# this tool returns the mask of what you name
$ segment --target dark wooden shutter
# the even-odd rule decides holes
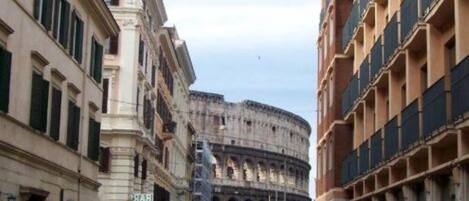
[[[111,156],[111,152],[109,147],[103,148],[105,147],[100,147],[100,169],[99,167],[100,172],[103,172],[108,173],[110,170]]]
[[[58,11],[60,11],[61,3],[62,0],[56,0],[54,1],[53,12],[53,29],[52,33],[54,38],[57,38],[59,30],[59,17],[61,13]]]
[[[69,51],[70,55],[74,56],[75,46],[75,36],[76,18],[76,12],[74,11],[72,11],[70,19],[70,30],[69,37],[70,35],[69,46]]]
[[[39,20],[41,5],[41,0],[34,0],[34,7],[33,14],[35,19],[38,20]]]
[[[76,106],[74,102],[70,101],[69,100],[68,118],[67,139],[67,146],[68,146],[73,149],[76,150],[78,149],[79,135],[80,113],[80,108]]]
[[[70,4],[66,1],[62,0],[62,4],[61,5],[62,9],[60,25],[60,32],[59,41],[62,45],[65,48],[69,47],[68,46],[69,28],[70,14]]]
[[[90,61],[90,76],[94,78],[95,76],[95,72],[96,60],[95,55],[96,57],[96,41],[94,37],[92,37],[91,42],[91,51],[90,56],[91,54]]]
[[[139,156],[137,153],[134,158],[134,177],[138,178],[139,166]]]
[[[52,24],[53,0],[43,0],[42,14],[41,23],[49,32],[51,30]]]
[[[147,177],[147,160],[143,160],[142,163],[142,180],[145,180]]]
[[[61,107],[62,93],[61,91],[54,88],[52,88],[52,100],[50,128],[50,137],[57,141],[59,140],[60,134],[60,125],[61,111]]]
[[[101,83],[102,76],[103,60],[103,46],[100,44],[96,42],[96,53],[95,60],[96,58],[95,67],[95,80],[99,83]]]
[[[117,55],[119,50],[118,51],[119,47],[119,35],[115,36],[110,37],[109,42],[109,53],[113,55]]]
[[[151,80],[153,88],[154,87],[156,86],[156,73],[157,69],[155,65],[153,65],[152,68],[152,75]]]
[[[10,80],[11,68],[11,62],[12,54],[8,51],[7,50],[0,47],[0,111],[2,111],[6,113],[8,113],[9,103]]]
[[[74,57],[79,64],[83,63],[82,62],[83,41],[83,21],[77,17],[75,17],[76,24],[75,29],[75,40],[74,44],[75,46]]]
[[[139,44],[139,50],[138,59],[138,63],[141,65],[143,65],[144,49],[144,41],[143,43],[142,39],[140,39]]]
[[[107,113],[108,111],[108,104],[109,88],[109,79],[103,79],[103,91],[102,108],[102,113]]]
[[[88,135],[89,133],[88,140],[88,157],[93,160],[98,162],[99,156],[100,134],[100,123],[96,122],[94,119],[90,118],[89,121],[89,130]]]
[[[41,78],[43,77],[34,71],[33,74],[31,96],[30,121],[30,126],[35,129],[41,132],[46,132],[47,122],[48,95],[49,83]]]

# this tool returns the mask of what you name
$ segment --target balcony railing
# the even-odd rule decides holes
[[[354,33],[355,29],[359,23],[360,17],[359,19],[360,14],[359,1],[355,1],[355,2],[352,7],[352,9],[348,18],[346,22],[342,31],[342,47],[344,51],[345,49],[352,38]]]
[[[416,0],[404,0],[404,1],[401,5],[400,13],[401,27],[401,42],[404,42],[409,35],[413,29],[417,22],[419,17],[418,6],[418,1]]]
[[[359,77],[360,83],[360,94],[362,94],[369,84],[370,80],[370,72],[368,58],[367,56],[361,65],[360,68],[360,79]]]
[[[399,149],[399,130],[398,126],[397,117],[395,117],[387,123],[385,127],[385,135],[384,139],[385,149],[385,160],[389,160],[390,159],[398,153]]]
[[[435,0],[421,0],[421,11],[424,17],[427,13],[428,13],[432,4]]]
[[[363,16],[370,1],[371,0],[360,0],[360,14],[361,18]]]
[[[445,81],[443,77],[423,93],[423,133],[426,138],[430,137],[434,131],[440,128],[447,122],[446,104]]]
[[[399,35],[398,28],[399,25],[397,19],[397,14],[395,14],[391,19],[387,25],[384,31],[384,56],[385,62],[383,63],[388,63],[390,59],[396,50],[399,44],[398,39],[398,33]]]
[[[358,73],[355,73],[352,78],[349,82],[346,89],[345,89],[343,94],[342,97],[342,112],[344,116],[348,113],[354,104],[359,95],[359,84]]]
[[[360,175],[364,174],[365,173],[369,170],[370,166],[369,161],[370,161],[368,140],[366,140],[359,148],[359,154],[360,152],[359,159],[359,171]]]
[[[381,130],[379,130],[371,137],[370,154],[370,168],[372,169],[378,166],[382,161],[383,150],[382,149],[382,141]]]
[[[383,53],[381,41],[381,37],[379,37],[374,45],[371,50],[371,54],[370,71],[370,80],[373,80],[377,76],[381,69],[383,65]]]
[[[341,182],[344,184],[348,183],[354,180],[358,175],[358,162],[357,151],[355,150],[351,152],[342,163],[342,169]]]
[[[465,59],[452,69],[451,74],[451,83],[452,105],[452,115],[455,120],[459,118],[467,112],[469,111],[469,57],[466,57]]]
[[[416,100],[413,102],[404,109],[401,114],[402,123],[401,128],[401,135],[402,133],[401,140],[401,150],[406,150],[412,145],[418,142],[420,134],[420,128],[419,126],[420,124],[418,108],[418,100]]]

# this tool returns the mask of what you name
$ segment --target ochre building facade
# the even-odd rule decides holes
[[[469,103],[469,25],[469,2],[464,0],[329,0],[322,0],[322,7],[319,38],[317,42],[319,51],[318,84],[318,112],[316,197],[317,201],[354,200],[373,201],[396,200],[421,201],[469,200],[469,123],[468,119]]]
[[[214,155],[212,172],[213,182],[213,201],[266,201],[270,200],[287,201],[306,201],[310,200],[308,191],[310,166],[308,157],[310,126],[304,119],[292,113],[267,105],[252,101],[244,101],[240,103],[227,103],[222,95],[196,91],[192,91],[190,98],[190,116],[199,140],[207,140]]]

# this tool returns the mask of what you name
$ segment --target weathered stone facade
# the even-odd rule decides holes
[[[284,110],[252,101],[246,101],[239,103],[225,102],[223,95],[201,92],[191,91],[190,115],[198,137],[209,141],[214,157],[213,179],[214,189],[213,201],[243,201],[247,200],[254,201],[280,200],[299,201],[309,200],[308,190],[310,169],[308,156],[310,127],[308,123],[300,117]]]

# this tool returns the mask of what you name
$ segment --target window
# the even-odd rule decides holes
[[[111,158],[111,152],[109,147],[100,147],[99,158],[100,164],[99,171],[102,172],[106,173],[110,172]]]
[[[108,106],[109,90],[109,79],[105,78],[104,80],[103,78],[103,91],[102,108],[102,113],[108,113]]]
[[[155,65],[153,65],[152,68],[151,82],[153,87],[156,87],[156,75],[157,69]]]
[[[113,55],[117,55],[119,50],[119,35],[115,36],[112,36],[108,39],[106,41],[105,53],[108,54]]]
[[[70,4],[65,0],[55,0],[54,9],[53,30],[53,34],[54,38],[58,39],[59,43],[63,45],[62,46],[66,48],[67,47],[69,26],[70,12]]]
[[[82,60],[83,42],[83,29],[84,27],[83,22],[79,17],[75,11],[72,12],[71,21],[71,31],[70,46],[70,50],[69,48],[70,53],[79,64],[81,64]]]
[[[142,36],[140,36],[139,46],[138,61],[139,65],[142,66],[143,66],[144,56],[144,43],[142,39]]]
[[[162,119],[163,123],[170,123],[172,120],[172,115],[169,108],[164,100],[162,95],[159,91],[158,93],[157,104],[157,112],[161,119]]]
[[[75,150],[78,150],[79,136],[80,114],[80,109],[73,100],[69,100],[68,111],[68,119],[67,134],[67,138],[66,145],[71,148]]]
[[[95,38],[94,37],[92,38],[91,51],[90,71],[91,78],[92,76],[93,78],[93,79],[99,83],[101,83],[102,73],[103,53],[103,46],[97,42]]]
[[[164,165],[165,169],[168,169],[169,167],[169,159],[170,155],[169,150],[166,146],[165,151],[165,160]]]
[[[142,162],[142,180],[145,180],[147,177],[147,160],[144,159]]]
[[[47,128],[48,103],[49,89],[49,82],[43,79],[41,74],[33,70],[31,90],[30,119],[30,126],[36,130],[41,131],[39,132],[45,133]]]
[[[134,177],[138,178],[139,172],[139,154],[136,154],[134,157]]]
[[[97,161],[99,160],[99,156],[100,136],[100,132],[101,124],[92,118],[89,119],[88,138],[88,147],[87,156],[92,160]]]
[[[119,4],[119,0],[105,0],[105,3],[108,5],[114,6],[118,6]]]
[[[53,4],[53,0],[35,0],[34,3],[34,9],[33,14],[36,20],[38,20],[49,32],[51,29],[52,24]]]
[[[10,81],[11,67],[11,63],[12,53],[0,46],[0,111],[7,113],[8,113],[9,103]]]
[[[171,95],[173,95],[173,89],[174,79],[168,64],[166,60],[161,53],[160,58],[160,70],[161,72],[165,83],[168,88],[169,92],[170,90]]]
[[[144,124],[147,129],[151,129],[153,127],[154,115],[155,114],[154,109],[152,105],[152,101],[145,95],[143,107],[144,107],[143,116],[144,114],[143,118]]]
[[[60,129],[61,109],[62,93],[59,88],[54,86],[53,88],[52,86],[52,92],[51,99],[52,97],[51,104],[51,109],[50,126],[49,131],[50,137],[57,141],[59,140],[60,136]]]

